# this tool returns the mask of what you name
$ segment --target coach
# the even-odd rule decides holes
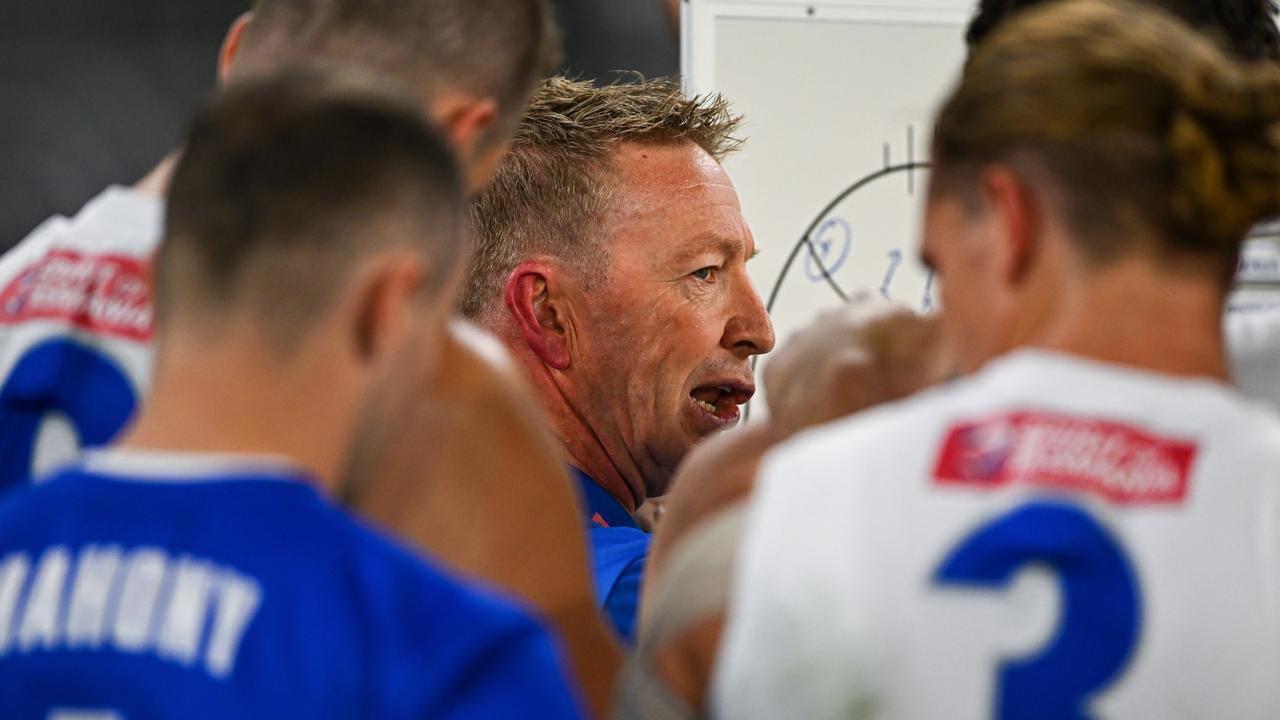
[[[490,186],[474,202],[477,251],[463,296],[464,312],[502,340],[530,379],[581,483],[599,601],[624,638],[631,638],[649,537],[636,525],[632,514],[648,499],[662,494],[681,459],[700,440],[739,421],[739,408],[755,391],[749,359],[774,347],[772,326],[744,265],[756,252],[733,186],[718,161],[739,144],[733,135],[740,122],[721,97],[685,99],[678,85],[664,80],[600,88],[558,77],[536,91],[507,156]]]

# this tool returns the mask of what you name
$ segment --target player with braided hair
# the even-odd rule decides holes
[[[1246,60],[1280,60],[1280,36],[1275,23],[1277,9],[1275,0],[1144,0],[1179,17],[1198,30],[1218,40],[1223,48]],[[1021,10],[1043,4],[1047,0],[980,0],[977,11],[966,33],[966,39],[970,46],[976,46],[1009,17]]]
[[[725,717],[1026,718],[1277,717],[1280,693],[1272,677],[1280,662],[1276,524],[1280,519],[1280,416],[1246,399],[1230,385],[1221,314],[1240,244],[1253,223],[1280,212],[1280,68],[1238,63],[1172,17],[1143,3],[1073,0],[1022,12],[979,45],[937,119],[923,252],[941,279],[944,323],[967,379],[797,436],[766,455],[748,517],[713,696],[715,714]]]

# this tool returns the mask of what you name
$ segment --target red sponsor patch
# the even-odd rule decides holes
[[[151,339],[153,324],[153,314],[145,280],[145,263],[133,258],[109,255],[82,255],[68,251],[57,251],[49,254],[20,273],[0,294],[0,325],[9,325],[36,320],[62,320],[95,333],[113,335],[139,341]]]
[[[1187,493],[1190,470],[1198,448],[1191,442],[1155,436],[1134,427],[1113,422],[1041,413],[1018,413],[954,427],[947,435],[934,474],[938,484],[993,489],[1016,484],[1077,490],[1092,493],[1116,504],[1179,503]]]

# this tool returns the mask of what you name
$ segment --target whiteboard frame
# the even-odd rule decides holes
[[[717,90],[715,59],[717,45],[716,26],[719,19],[781,19],[883,22],[907,22],[927,25],[966,26],[973,17],[976,0],[683,0],[681,11],[681,71],[686,91],[695,95]]]

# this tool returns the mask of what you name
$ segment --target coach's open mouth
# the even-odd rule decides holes
[[[690,397],[699,409],[723,423],[737,422],[740,415],[739,406],[746,403],[754,393],[754,388],[737,383],[706,384],[695,388],[690,392]]]

